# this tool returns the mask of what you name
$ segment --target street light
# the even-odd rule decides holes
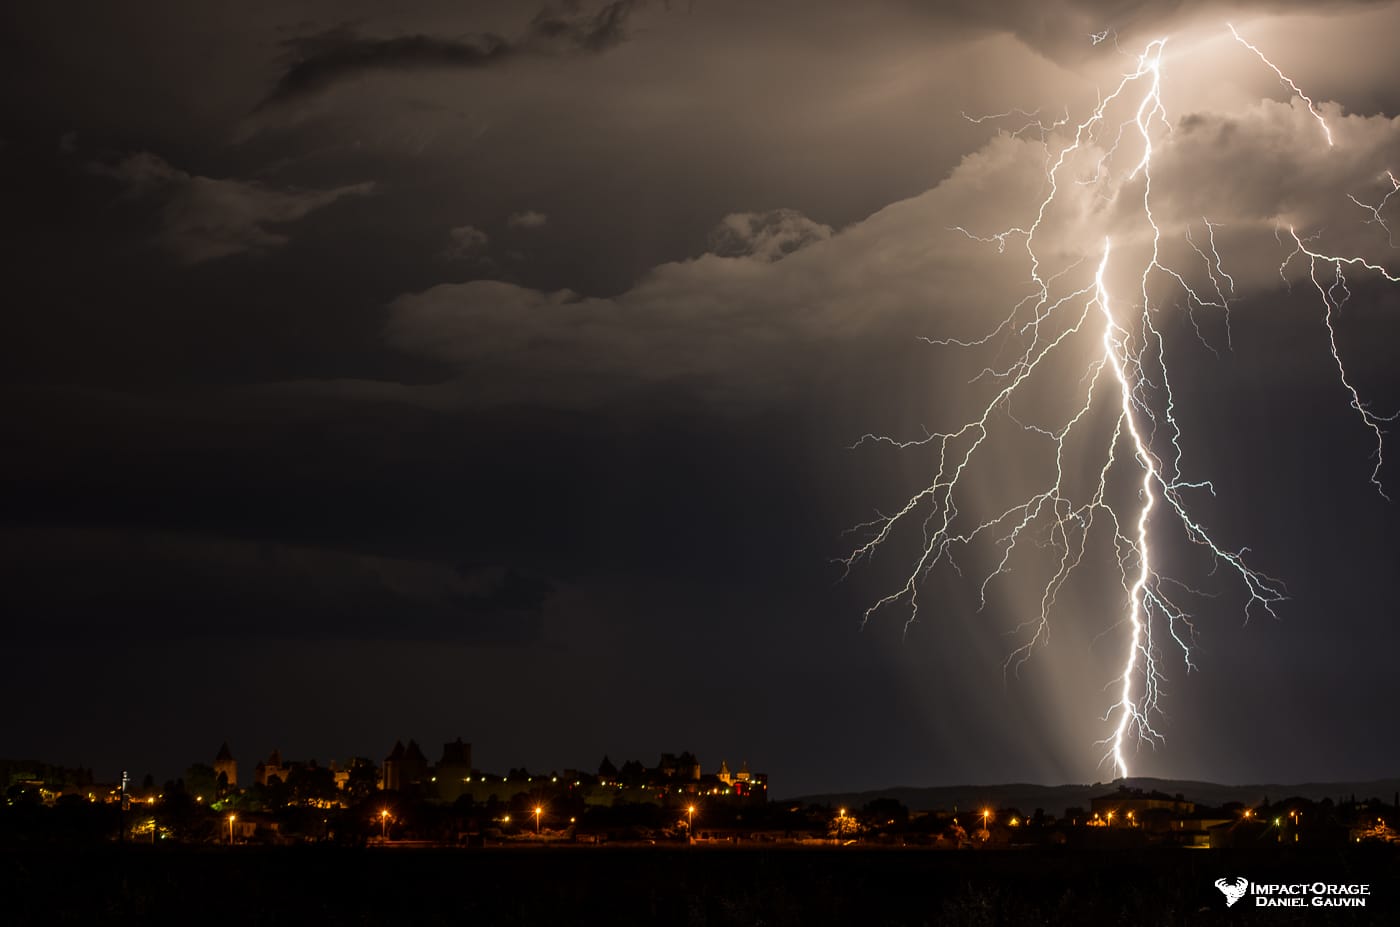
[[[534,809],[534,813],[536,821],[537,836],[540,832],[542,807],[537,805]]]
[[[989,828],[988,828],[990,812],[988,809],[984,809],[982,813],[984,828],[984,836],[989,836]]]
[[[234,828],[233,826],[236,819],[236,814],[229,814],[227,818],[229,829],[229,845],[232,846],[234,837]]]
[[[381,809],[380,815],[381,825],[381,841],[387,843],[387,822],[390,816],[388,809]]]
[[[693,818],[695,811],[695,806],[692,804],[687,807],[687,815],[688,819],[687,826],[687,830],[688,842],[693,843]]]

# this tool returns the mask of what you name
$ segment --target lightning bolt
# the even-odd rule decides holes
[[[1294,81],[1290,78],[1257,47],[1242,37],[1232,24],[1226,23],[1236,41],[1251,51],[1276,74],[1280,81],[1305,102],[1310,112],[1321,127],[1329,147],[1335,145],[1330,129],[1311,98],[1300,89]]]
[[[1393,172],[1386,170],[1385,175],[1386,179],[1391,183],[1391,188],[1375,206],[1361,202],[1353,194],[1348,194],[1348,199],[1358,206],[1370,212],[1373,217],[1366,223],[1379,225],[1386,233],[1387,240],[1392,248],[1397,247],[1392,231],[1385,218],[1383,213],[1391,197],[1400,191],[1400,179],[1397,179]]]
[[[978,599],[985,608],[990,583],[1006,574],[1019,547],[1035,539],[1053,551],[1036,613],[1015,627],[1021,642],[1008,654],[1003,671],[1016,672],[1049,639],[1057,595],[1086,557],[1091,532],[1106,530],[1112,538],[1123,595],[1127,640],[1120,671],[1110,684],[1118,694],[1102,719],[1110,726],[1103,761],[1126,778],[1130,748],[1163,741],[1152,720],[1159,712],[1164,653],[1178,651],[1187,672],[1192,671],[1195,626],[1175,597],[1197,591],[1157,572],[1151,536],[1168,523],[1241,585],[1245,621],[1258,611],[1272,616],[1287,594],[1282,583],[1249,564],[1246,549],[1225,546],[1192,511],[1191,498],[1216,491],[1209,481],[1187,479],[1164,338],[1153,315],[1162,303],[1152,295],[1165,285],[1183,302],[1198,337],[1210,348],[1194,312],[1218,311],[1227,332],[1236,279],[1225,271],[1216,242],[1217,224],[1203,217],[1200,234],[1188,226],[1183,237],[1201,266],[1190,274],[1167,261],[1154,205],[1152,168],[1155,150],[1171,138],[1172,128],[1162,101],[1162,60],[1167,38],[1150,41],[1125,75],[1053,154],[1051,141],[1071,120],[1040,123],[1035,112],[1016,110],[970,121],[1019,117],[1029,121],[1012,135],[1037,126],[1047,150],[1045,193],[1030,224],[983,235],[955,225],[952,230],[1002,251],[1019,242],[1029,263],[1030,292],[988,333],[976,339],[923,339],[933,345],[969,349],[1014,346],[1009,362],[987,367],[971,381],[992,383],[991,396],[972,417],[956,428],[905,440],[867,433],[857,443],[926,450],[932,458],[932,479],[894,511],[855,527],[864,537],[842,561],[847,573],[908,527],[920,531],[919,553],[901,585],[866,608],[861,625],[889,606],[907,605],[906,633],[921,615],[921,583],[943,561],[958,569],[955,554],[981,540],[998,552],[994,566],[981,580]],[[1128,301],[1112,298],[1110,282],[1135,264],[1132,236],[1124,248],[1126,264],[1115,265],[1115,235],[1102,237],[1091,281],[1081,275],[1089,254],[1053,270],[1041,240],[1050,234],[1052,212],[1075,210],[1070,190],[1083,187],[1103,206],[1131,198],[1144,230],[1136,291]],[[1030,495],[980,523],[960,510],[969,476],[986,451],[993,429],[1005,422],[1051,448],[1054,463]],[[1345,272],[1370,271],[1393,283],[1400,278],[1363,258],[1326,254],[1288,226],[1293,248],[1278,269],[1286,284],[1290,263],[1303,261],[1322,302],[1332,357],[1349,400],[1377,441],[1371,480],[1381,490],[1383,422],[1361,399],[1339,353],[1333,319],[1348,294]],[[1015,406],[1039,373],[1082,343],[1093,344],[1070,414],[1051,425],[1026,420]],[[1089,490],[1075,490],[1067,463],[1071,439],[1102,446],[1103,463]],[[1303,102],[1333,148],[1333,133],[1311,98],[1259,49],[1226,23],[1234,39],[1253,53]],[[1122,469],[1136,469],[1136,488],[1129,503],[1115,501],[1115,476]],[[1390,235],[1382,212],[1400,183],[1387,172],[1392,188],[1375,207],[1353,199]],[[1106,439],[1094,437],[1095,409],[1104,405],[1113,424]],[[1090,37],[1096,46],[1110,33]]]

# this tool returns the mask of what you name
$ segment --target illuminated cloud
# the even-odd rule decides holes
[[[824,228],[791,211],[783,211],[784,221],[773,227],[740,223],[745,233],[729,239],[739,252],[727,257],[715,254],[656,267],[627,292],[613,299],[586,298],[567,290],[544,292],[502,281],[482,280],[436,286],[422,292],[405,294],[392,302],[386,334],[390,343],[401,350],[462,364],[474,379],[489,372],[490,389],[470,392],[471,402],[511,401],[526,398],[571,403],[627,390],[640,383],[672,382],[731,396],[751,391],[760,380],[767,390],[786,391],[785,374],[794,364],[771,355],[794,346],[791,339],[807,339],[842,327],[833,316],[846,286],[825,286],[838,271],[814,253],[826,241],[811,230]],[[810,298],[805,319],[792,316],[792,298]],[[812,243],[801,251],[790,251],[800,240]],[[811,251],[812,260],[789,267]]]
[[[1045,157],[1038,141],[1001,134],[970,156],[936,189],[890,206],[838,232],[789,209],[728,215],[711,236],[711,252],[694,259],[659,265],[616,298],[589,298],[567,290],[545,292],[498,280],[444,284],[396,298],[389,308],[387,339],[395,348],[461,364],[467,378],[492,370],[490,389],[468,391],[472,402],[531,400],[574,403],[648,383],[671,382],[723,397],[779,396],[800,388],[806,365],[793,359],[912,312],[928,317],[927,333],[972,328],[1020,296],[1025,257],[1013,241],[1004,254],[949,230],[960,223],[982,233],[1031,222]],[[1306,144],[1317,128],[1305,108],[1267,101],[1239,114],[1191,114],[1179,119],[1172,145],[1164,147],[1155,175],[1164,233],[1179,238],[1190,228],[1202,233],[1202,215],[1223,226],[1219,233],[1241,285],[1278,286],[1277,264],[1285,252],[1272,232],[1279,220],[1384,247],[1385,239],[1346,196],[1383,172],[1386,155],[1400,143],[1400,126],[1384,117],[1338,118],[1339,149]],[[1069,249],[1091,227],[1105,227],[1090,194],[1067,191],[1061,200],[1083,199],[1055,220]],[[1183,239],[1170,243],[1187,274],[1197,274]]]
[[[1294,224],[1308,235],[1320,231],[1347,248],[1367,248],[1378,258],[1374,245],[1386,244],[1384,235],[1364,221],[1369,216],[1348,197],[1379,200],[1382,180],[1396,167],[1396,152],[1400,150],[1400,121],[1376,116],[1342,115],[1334,104],[1322,107],[1338,143],[1333,148],[1321,143],[1317,125],[1305,105],[1295,100],[1289,103],[1267,101],[1241,112],[1227,114],[1199,113],[1182,118],[1169,146],[1164,147],[1158,176],[1172,196],[1163,198],[1166,220],[1179,224],[1206,214],[1214,221],[1271,229],[1275,223]]]
[[[726,216],[710,236],[710,252],[722,256],[749,256],[764,261],[774,261],[810,244],[830,238],[833,233],[831,227],[815,222],[793,209],[778,209],[763,213],[736,213]]]

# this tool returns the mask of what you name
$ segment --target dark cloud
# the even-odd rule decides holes
[[[544,213],[532,209],[511,214],[507,220],[507,227],[514,229],[536,229],[544,227],[548,222],[548,216]]]
[[[448,235],[450,243],[444,251],[443,256],[450,260],[460,260],[476,257],[489,240],[488,234],[475,227],[468,225],[450,228]]]
[[[562,42],[567,47],[596,52],[613,47],[625,39],[628,20],[638,4],[638,0],[614,0],[592,15],[581,14],[577,0],[566,0],[562,9],[546,6],[531,21],[528,35],[533,38]]]
[[[161,203],[161,226],[157,242],[184,263],[197,263],[241,253],[263,251],[286,244],[288,237],[279,227],[298,220],[346,196],[368,195],[375,185],[368,182],[321,190],[275,189],[259,181],[203,177],[175,168],[159,156],[146,152],[133,154],[112,165],[97,162],[89,166],[92,172],[121,181],[131,197],[155,196]]]
[[[252,541],[191,532],[132,528],[11,525],[0,531],[0,547],[4,552],[4,596],[6,612],[24,617],[11,629],[15,638],[33,641],[127,635],[168,640],[208,639],[230,636],[268,640],[439,640],[471,643],[520,644],[541,638],[541,610],[555,592],[549,581],[511,566],[461,565],[267,541]]]
[[[524,34],[515,40],[487,33],[465,38],[452,38],[420,34],[388,38],[365,37],[347,25],[285,42],[293,51],[297,60],[281,75],[272,91],[259,106],[274,106],[305,97],[374,72],[409,71],[432,69],[478,69],[496,65],[521,55],[554,55],[574,53],[600,53],[625,40],[627,23],[637,4],[637,0],[615,0],[594,13],[583,13],[574,2],[559,9],[547,6],[534,16]]]
[[[53,703],[10,738],[36,754],[126,761],[131,715],[177,730],[209,712],[303,744],[327,728],[306,718],[318,698],[344,725],[312,750],[356,750],[375,725],[459,724],[461,707],[521,695],[467,723],[504,761],[568,765],[608,740],[729,751],[738,737],[787,789],[950,779],[1094,777],[1116,585],[1091,567],[1064,600],[1054,644],[1001,686],[1008,640],[1040,595],[1028,561],[977,615],[977,560],[928,581],[926,619],[906,637],[893,613],[860,628],[859,615],[908,562],[894,550],[839,586],[829,558],[848,552],[841,531],[928,481],[928,457],[849,445],[866,430],[906,437],[958,424],[1005,354],[933,348],[918,336],[976,338],[1029,292],[1025,252],[966,239],[949,225],[985,234],[1034,221],[1047,155],[1041,133],[958,116],[1021,110],[1078,117],[1120,78],[1145,35],[1173,32],[1166,71],[1172,134],[1153,167],[1165,259],[1191,273],[1207,216],[1238,289],[1232,351],[1203,318],[1219,357],[1203,349],[1168,294],[1161,314],[1171,349],[1186,349],[1175,381],[1191,469],[1218,487],[1205,512],[1296,595],[1282,619],[1243,627],[1225,598],[1202,605],[1202,674],[1172,675],[1170,741],[1149,763],[1160,771],[1250,776],[1352,769],[1395,758],[1367,737],[1394,698],[1355,667],[1395,644],[1387,607],[1396,518],[1365,483],[1373,448],[1336,376],[1316,295],[1297,260],[1278,279],[1280,218],[1394,264],[1386,235],[1364,208],[1389,191],[1397,123],[1347,115],[1396,93],[1387,44],[1400,6],[1110,2],[745,2],[656,5],[523,6],[500,0],[344,5],[318,0],[263,6],[154,2],[137,6],[30,4],[0,36],[13,305],[22,306],[1,344],[13,451],[0,458],[9,527],[0,530],[0,604],[20,649],[2,693],[17,705],[41,690]],[[1366,402],[1393,411],[1395,290],[1353,273],[1337,340]],[[1108,207],[1088,184],[1066,184],[1042,231],[1047,273],[1083,256],[1085,235],[1121,234],[1123,261],[1152,243],[1130,209]],[[964,517],[995,511],[1028,482],[1023,449],[1008,438],[985,463]],[[1228,37],[1227,17],[1279,60],[1335,122],[1335,150],[1269,69]],[[1064,393],[1049,385],[1012,411],[1028,422]],[[1291,724],[1302,716],[1323,748],[1298,757]],[[152,242],[192,267],[132,254],[131,242]],[[200,698],[171,700],[171,666]],[[211,655],[232,684],[207,685]],[[75,656],[72,639],[116,642]],[[832,730],[851,742],[830,761]]]

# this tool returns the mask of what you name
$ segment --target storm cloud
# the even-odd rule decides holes
[[[603,52],[625,40],[627,24],[638,0],[615,0],[594,12],[582,12],[576,3],[541,9],[530,21],[525,33],[514,40],[487,33],[462,39],[419,34],[384,38],[361,36],[353,27],[343,26],[286,40],[285,44],[295,59],[259,106],[268,107],[286,103],[377,72],[459,69],[470,70],[496,66],[523,55],[549,55]]]
[[[491,279],[440,285],[396,298],[389,306],[386,338],[391,347],[461,365],[460,401],[474,404],[529,401],[575,405],[604,401],[647,384],[670,383],[715,398],[773,402],[806,386],[812,358],[900,318],[928,314],[945,328],[972,330],[978,320],[1023,297],[1029,285],[1007,274],[1024,254],[972,241],[952,227],[970,225],[985,236],[1034,221],[1045,153],[1039,142],[1003,134],[969,157],[938,187],[836,231],[790,209],[727,216],[710,234],[707,254],[654,267],[616,298],[589,298],[567,290],[547,292]],[[1400,149],[1400,122],[1384,117],[1342,116],[1332,108],[1340,152],[1323,145],[1315,119],[1303,104],[1264,102],[1237,114],[1187,114],[1153,170],[1164,259],[1200,287],[1208,270],[1187,246],[1187,234],[1203,239],[1209,219],[1230,262],[1241,298],[1279,284],[1278,266],[1293,246],[1277,236],[1291,225],[1332,245],[1383,260],[1389,247],[1384,231],[1347,194],[1379,203],[1387,159]],[[1148,228],[1098,209],[1094,192],[1071,185],[1048,216],[1047,247],[1066,262],[1085,257],[1074,248],[1101,240],[1105,230],[1146,247]]]
[[[1373,775],[1395,768],[1396,746],[1375,741],[1395,685],[1354,669],[1399,644],[1390,606],[1397,517],[1367,482],[1374,446],[1336,375],[1319,296],[1290,252],[1289,224],[1321,248],[1360,253],[1393,269],[1396,255],[1375,215],[1399,165],[1393,44],[1400,6],[1393,3],[882,2],[510,3],[108,4],[70,0],[14,6],[0,35],[11,324],[0,344],[10,442],[0,464],[5,500],[3,600],[18,650],[0,694],[19,705],[42,690],[66,723],[20,712],[8,731],[13,752],[119,770],[130,754],[130,717],[158,718],[162,730],[224,729],[255,753],[274,746],[336,757],[393,736],[468,736],[511,764],[569,767],[595,755],[691,749],[707,759],[745,754],[772,774],[776,794],[936,781],[1095,779],[1115,589],[1095,566],[1066,595],[1054,641],[1014,679],[1002,674],[1008,639],[1037,593],[1027,563],[979,610],[974,570],[929,574],[924,619],[904,635],[900,615],[859,616],[907,563],[893,553],[840,583],[847,530],[927,483],[930,457],[855,443],[867,431],[915,438],[961,421],[1009,356],[997,340],[966,351],[920,339],[981,338],[1034,290],[1021,238],[995,235],[1036,221],[1048,157],[1135,61],[1145,39],[1169,33],[1153,183],[1164,261],[1202,285],[1216,268],[1190,247],[1212,232],[1235,288],[1229,311],[1184,313],[1177,281],[1153,278],[1190,473],[1212,480],[1202,516],[1291,588],[1281,620],[1241,622],[1229,589],[1200,607],[1200,673],[1172,677],[1166,747],[1139,762],[1153,773],[1244,779]],[[1037,240],[1057,286],[1085,285],[1107,234],[1124,264],[1154,244],[1126,170],[1116,200],[1094,186],[1093,156],[1118,135],[1114,124],[1069,174]],[[1359,393],[1379,415],[1393,411],[1400,294],[1372,275],[1348,273],[1351,301],[1332,320]],[[1024,441],[985,456],[965,515],[1029,484]],[[1328,148],[1311,113],[1224,25],[1231,20],[1316,99],[1338,142]],[[1026,422],[1067,394],[1046,386],[1009,411]],[[189,764],[188,743],[150,761],[173,774]],[[1296,750],[1295,718],[1316,716],[1308,752]],[[1126,307],[1141,285],[1113,279]],[[1399,194],[1378,210],[1393,230]]]

